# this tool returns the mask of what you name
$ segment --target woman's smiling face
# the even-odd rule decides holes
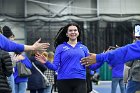
[[[78,28],[75,26],[69,26],[66,34],[67,36],[67,38],[68,36],[70,40],[77,40],[77,38],[79,35]]]

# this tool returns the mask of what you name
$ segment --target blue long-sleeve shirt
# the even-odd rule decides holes
[[[122,64],[112,65],[111,64],[112,72],[112,78],[123,78],[124,65],[123,62]]]
[[[0,35],[0,49],[11,52],[23,52],[24,50],[24,45],[15,43],[16,42],[13,42],[8,39],[1,34]]]
[[[97,54],[96,57],[96,62],[97,60],[96,64],[90,66],[91,69],[94,70],[98,68],[105,62],[106,62],[111,65],[118,65],[120,67],[115,67],[119,70],[114,69],[117,71],[115,73],[120,73],[119,71],[124,69],[123,64],[129,61],[138,60],[140,59],[140,40],[136,41],[135,43],[129,44],[127,45],[116,49],[105,53]],[[120,74],[116,74],[116,75],[121,76],[119,77],[123,76]],[[120,66],[117,64],[122,64],[122,66]],[[115,74],[114,75],[111,76],[114,77],[115,77]]]
[[[107,62],[107,63],[112,65],[121,64],[125,63],[129,61],[136,60],[140,59],[140,40],[136,41],[135,43],[129,44],[127,45],[116,49],[105,53],[98,54],[96,55],[96,59],[97,63],[100,62]]]
[[[123,77],[124,63],[120,64],[118,64],[112,65],[108,64],[111,66],[112,70],[112,77],[115,78],[122,78]],[[104,62],[98,62],[90,66],[90,69],[95,70],[101,67],[102,66]]]
[[[19,77],[18,74],[17,66],[15,66],[14,69],[14,77],[15,83],[26,82],[28,81],[28,77]],[[25,64],[26,67],[31,69],[32,65],[31,61],[29,59],[26,55],[23,55],[25,58],[19,62],[23,62],[21,63]]]
[[[59,80],[62,79],[72,79],[76,78],[81,79],[86,79],[86,73],[85,66],[83,66],[80,62],[81,58],[88,56],[88,52],[89,52],[86,46],[85,46],[79,42],[77,43],[75,47],[73,47],[67,43],[65,42],[57,47],[55,52],[53,64],[49,62],[46,62],[45,65],[50,69],[57,71],[58,73],[57,79]]]
[[[123,77],[124,63],[120,63],[122,64],[115,64],[115,65],[113,64],[109,64],[110,67],[111,65],[112,71],[112,78],[122,78]],[[95,70],[101,67],[104,63],[104,61],[99,61],[101,62],[98,62],[94,64],[89,67],[90,69]],[[109,62],[108,62],[106,63],[111,63]],[[113,61],[113,60],[112,59],[112,61]],[[115,62],[115,61],[114,60],[114,62]]]
[[[89,69],[96,70],[102,66],[104,62],[102,61],[103,62],[98,62],[88,67],[91,68]]]

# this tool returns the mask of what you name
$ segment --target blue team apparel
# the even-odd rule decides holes
[[[82,79],[86,79],[86,71],[85,66],[80,63],[81,58],[88,56],[88,52],[89,52],[86,46],[85,46],[79,42],[77,43],[75,47],[73,47],[67,43],[65,41],[63,44],[59,45],[56,49],[54,57],[54,61],[52,65],[50,62],[46,62],[45,65],[50,69],[57,71],[58,73],[57,79],[59,80],[64,79],[77,79],[75,78]]]
[[[0,44],[0,49],[11,52],[11,51],[18,52],[23,52],[24,50],[24,45],[22,44],[18,44],[9,40],[1,34],[0,35],[0,41],[1,39]]]
[[[126,45],[126,46],[118,48],[114,50],[104,53],[98,54],[96,55],[96,59],[97,63],[100,62],[107,62],[107,63],[112,65],[126,63],[126,62],[140,59],[140,40],[136,41],[135,43]]]

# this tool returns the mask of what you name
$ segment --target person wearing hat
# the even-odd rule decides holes
[[[12,31],[8,26],[5,26],[2,28],[3,32],[2,34],[9,39],[13,41],[15,37],[15,36]]]
[[[13,72],[12,68],[13,69],[11,58],[8,52],[5,51],[0,49],[0,78],[1,76],[0,81],[0,89],[1,93],[11,93],[12,91],[10,86],[9,85],[7,78],[8,77],[13,73]],[[1,30],[0,33],[2,33]]]
[[[2,33],[7,39],[8,37],[8,39],[13,41],[15,37],[13,33],[9,27],[8,26],[4,26],[2,29],[3,32]],[[12,90],[12,93],[15,93],[15,85],[13,73],[12,72],[11,76],[8,77],[8,81]],[[14,55],[13,52],[9,52],[9,53],[11,57],[12,60]],[[14,68],[14,64],[15,64],[13,60],[12,61],[13,66]],[[14,72],[14,69],[13,70]]]

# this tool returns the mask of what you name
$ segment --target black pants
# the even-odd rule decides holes
[[[87,89],[86,80],[80,79],[69,79],[65,80],[58,80],[57,83],[58,89],[58,93],[86,93],[87,91]]]

